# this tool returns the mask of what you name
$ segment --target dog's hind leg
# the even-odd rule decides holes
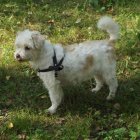
[[[96,84],[95,89],[94,87],[91,91],[96,93],[97,92],[101,89],[103,85],[103,81],[102,76],[96,75],[94,76]]]
[[[106,83],[109,87],[109,94],[106,99],[109,100],[111,100],[115,98],[115,94],[117,90],[118,84],[118,82],[115,75],[113,74],[112,76],[111,73],[107,76],[106,74],[105,79]]]

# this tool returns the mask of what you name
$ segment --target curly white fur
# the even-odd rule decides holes
[[[112,20],[112,18],[105,16],[103,17],[99,20],[97,25],[99,29],[100,29],[104,30],[108,32],[110,36],[110,40],[117,40],[119,36],[119,25],[115,22]]]
[[[48,72],[41,72],[37,75],[42,79],[45,86],[48,89],[52,105],[48,110],[51,113],[55,113],[57,108],[60,104],[62,100],[63,94],[62,86],[66,84],[74,84],[90,79],[94,77],[96,82],[96,87],[92,89],[92,92],[96,92],[100,90],[103,84],[106,83],[109,87],[110,92],[106,99],[111,99],[115,97],[115,93],[117,89],[118,83],[117,85],[116,73],[115,68],[116,70],[116,65],[115,54],[113,44],[114,46],[114,40],[118,39],[119,28],[116,22],[114,22],[111,18],[107,17],[102,17],[98,23],[98,27],[102,29],[107,31],[110,35],[110,39],[93,41],[86,41],[82,43],[69,45],[64,47],[60,44],[52,44],[48,41],[44,39],[44,38],[39,32],[35,31],[25,30],[17,35],[15,43],[16,49],[15,54],[15,58],[19,61],[23,61],[28,60],[34,69],[44,69],[49,67],[53,65],[53,61],[52,58],[54,54],[55,49],[58,61],[65,55],[63,63],[64,69],[58,73],[58,78],[55,77],[54,71]]]

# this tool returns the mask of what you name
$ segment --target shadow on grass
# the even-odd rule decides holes
[[[87,113],[97,111],[97,110],[104,114],[113,113],[111,112],[122,113],[127,113],[131,114],[140,112],[139,107],[140,96],[139,91],[139,75],[135,75],[135,77],[123,81],[119,81],[119,86],[117,94],[115,100],[111,101],[110,102],[106,101],[106,97],[108,94],[109,90],[105,87],[102,88],[100,92],[95,95],[94,93],[90,92],[91,85],[90,81],[75,87],[71,86],[64,88],[64,100],[58,110],[58,114],[62,115],[62,116],[68,113],[75,114],[83,115]],[[37,77],[35,73],[32,74],[30,70],[26,76],[26,73],[17,71],[17,69],[0,68],[0,78],[1,76],[0,85],[1,85],[0,92],[0,110],[5,109],[11,109],[9,110],[20,109],[29,108],[34,111],[42,111],[50,106],[50,100],[46,90],[43,86],[41,81]],[[120,108],[116,109],[114,108],[114,104],[117,104],[115,103],[120,104]]]
[[[138,75],[130,79],[128,79],[123,81],[119,81],[119,87],[117,92],[116,97],[113,101],[106,101],[106,98],[109,92],[110,91],[106,88],[108,87],[103,87],[100,92],[95,95],[94,93],[90,92],[89,85],[86,86],[84,85],[80,87],[75,87],[72,91],[68,90],[68,95],[66,92],[65,96],[65,99],[63,104],[62,107],[66,112],[67,108],[71,113],[75,114],[76,112],[79,114],[84,114],[90,112],[91,110],[95,111],[99,111],[103,114],[117,113],[118,114],[124,113],[131,114],[138,113],[140,112],[139,105],[140,98],[139,89],[140,84],[139,83],[139,77]],[[118,103],[120,106],[121,107],[115,107]],[[63,107],[64,105],[64,109]]]
[[[0,75],[1,79],[0,83],[1,87],[0,92],[0,109],[6,108],[11,109],[22,108],[27,107],[36,109],[40,107],[47,106],[48,99],[41,99],[41,97],[40,96],[47,92],[40,81],[39,80],[37,76],[29,70],[23,69],[18,70],[18,67],[17,69],[11,68],[0,68]]]
[[[63,102],[59,109],[58,113],[62,114],[66,112],[70,112],[73,114],[77,113],[84,114],[92,110],[99,110],[104,113],[108,113],[109,112],[114,111],[113,105],[118,102],[121,106],[119,112],[124,112],[133,113],[138,111],[138,103],[137,103],[140,99],[138,92],[139,92],[139,85],[137,84],[139,80],[139,76],[135,74],[135,77],[126,80],[119,80],[120,85],[118,90],[118,94],[115,100],[111,102],[107,102],[105,99],[108,94],[108,89],[104,87],[96,96],[90,92],[90,84],[88,81],[80,86],[74,87],[69,87],[64,89],[65,97]],[[48,108],[50,104],[50,101],[48,95],[45,97],[46,93],[47,93],[46,89],[42,85],[42,84],[35,74],[33,74],[29,71],[25,72],[21,72],[21,69],[17,70],[13,68],[10,69],[6,68],[0,68],[0,75],[1,79],[0,84],[1,87],[0,92],[0,109],[5,108],[13,109],[16,108],[21,108],[28,107],[34,110],[42,110]],[[3,5],[2,14],[11,16],[12,12],[15,18],[22,17],[28,17],[29,22],[45,23],[45,29],[46,27],[46,19],[50,20],[49,14],[51,15],[51,19],[59,20],[62,25],[62,19],[65,19],[64,15],[61,13],[66,10],[76,8],[83,14],[83,6],[86,2],[83,0],[77,2],[73,1],[60,0],[60,1],[54,0],[56,1],[44,1],[30,0],[32,1],[13,0],[12,2],[8,0],[2,0],[1,2]],[[135,54],[137,48],[132,50],[132,48],[128,51],[129,47],[127,51],[122,49],[123,53],[124,52],[130,53],[130,55]],[[82,27],[86,27],[88,23],[86,18]],[[35,12],[35,14],[28,15],[28,11]],[[126,7],[127,10],[131,9],[131,7],[128,8],[128,4]],[[94,10],[88,13],[89,15],[95,11]],[[40,11],[41,14],[37,14],[36,11]],[[90,7],[87,3],[87,9]],[[44,12],[50,12],[48,15]],[[65,15],[67,18],[70,15]],[[32,21],[33,18],[36,21]],[[88,10],[85,9],[86,13]],[[68,21],[71,22],[70,18]],[[67,4],[67,9],[65,8]],[[13,3],[18,4],[14,5]],[[73,23],[70,25],[73,26]],[[44,96],[45,98],[41,98]],[[22,26],[24,25],[19,25]],[[125,5],[124,6],[125,9]]]

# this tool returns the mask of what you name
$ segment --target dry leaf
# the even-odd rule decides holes
[[[60,124],[60,125],[65,123],[66,119],[64,118],[60,118],[54,123],[59,124]]]
[[[10,129],[14,127],[12,122],[11,121],[8,125],[9,130]]]
[[[10,76],[6,76],[6,80],[9,80],[10,78]]]
[[[133,92],[134,90],[134,88],[130,88],[130,91]]]
[[[20,134],[19,133],[18,138],[21,139],[25,140],[26,138],[26,134]]]
[[[32,12],[30,11],[29,10],[28,15],[32,15]]]
[[[47,21],[48,23],[53,24],[54,22],[53,18],[52,20]]]
[[[81,18],[80,18],[78,19],[77,19],[75,23],[77,23],[77,24],[81,22]]]
[[[113,107],[117,110],[120,110],[120,104],[119,103],[115,103]]]
[[[47,95],[42,95],[41,97],[42,99],[47,98]]]

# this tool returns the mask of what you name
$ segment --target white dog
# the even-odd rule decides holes
[[[117,23],[113,21],[110,17],[102,17],[98,22],[97,27],[108,32],[111,38],[105,40],[87,41],[78,44],[74,44],[62,47],[60,44],[52,44],[48,41],[44,39],[44,38],[39,32],[35,31],[25,30],[17,34],[15,42],[16,50],[14,55],[16,60],[21,61],[29,61],[33,68],[38,71],[38,75],[43,81],[45,86],[48,90],[52,106],[47,110],[51,113],[55,113],[57,108],[60,104],[62,100],[63,94],[62,85],[72,83],[74,84],[83,81],[90,79],[94,77],[96,82],[96,87],[92,89],[92,92],[96,92],[100,90],[105,82],[109,87],[109,94],[106,98],[109,100],[115,97],[116,90],[118,85],[116,77],[116,62],[114,48],[115,41],[118,39],[119,33],[119,27]]]

